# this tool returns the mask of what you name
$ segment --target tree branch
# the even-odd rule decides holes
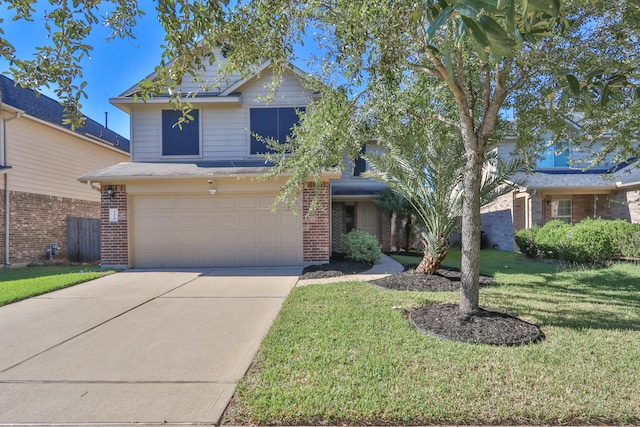
[[[459,122],[449,119],[439,114],[434,115],[426,117],[421,117],[412,113],[408,113],[410,116],[422,124],[435,121],[439,121],[446,124],[460,129],[461,127]]]

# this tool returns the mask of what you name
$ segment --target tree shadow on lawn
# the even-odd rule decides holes
[[[522,292],[514,292],[519,285],[510,279],[508,306],[513,310],[534,317],[536,322],[543,326],[555,326],[574,329],[595,329],[640,331],[640,269],[638,275],[629,274],[611,267],[591,270],[562,271],[554,274],[546,273],[537,274],[535,282],[528,285],[521,285]],[[497,303],[503,296],[499,290],[496,294],[486,294],[483,298],[491,300],[495,298]]]

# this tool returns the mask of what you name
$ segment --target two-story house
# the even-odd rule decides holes
[[[62,123],[64,108],[56,101],[43,95],[37,96],[34,91],[16,86],[10,78],[0,75],[0,265],[17,266],[48,259],[57,251],[56,260],[68,256],[67,225],[70,218],[96,219],[100,217],[100,192],[77,181],[76,177],[92,170],[121,162],[128,158],[129,140],[91,119],[87,119],[84,126],[73,131]]]
[[[269,64],[265,63],[249,78],[234,76],[220,83],[216,71],[224,56],[217,54],[215,64],[197,81],[183,81],[183,91],[199,93],[191,101],[193,105],[192,121],[175,126],[182,113],[171,108],[166,97],[156,97],[141,103],[135,99],[139,89],[137,85],[110,101],[131,116],[131,144],[130,161],[84,175],[79,180],[100,184],[102,191],[102,266],[132,267],[292,266],[328,262],[332,250],[338,250],[339,235],[353,228],[362,228],[382,237],[388,228],[389,216],[378,211],[371,202],[377,187],[367,179],[345,175],[346,183],[340,184],[341,173],[326,171],[317,194],[314,182],[309,182],[302,188],[296,213],[281,206],[273,213],[272,204],[287,176],[266,181],[257,179],[271,167],[261,155],[267,148],[259,136],[283,142],[298,118],[316,95],[300,83],[305,74],[294,66],[286,72],[275,96],[267,104],[263,100],[269,91],[264,86],[272,80]],[[321,207],[314,215],[306,215],[309,205],[318,194]],[[221,86],[216,91],[202,90],[201,85],[211,83]]]
[[[484,207],[482,211],[482,228],[485,233],[489,247],[505,250],[517,249],[514,242],[514,235],[519,230],[529,228],[536,224],[541,226],[552,220],[559,220],[574,224],[586,218],[621,219],[634,223],[640,222],[640,171],[635,164],[615,164],[611,155],[597,166],[586,169],[588,153],[576,147],[570,148],[551,146],[538,158],[533,173],[520,173],[514,178],[525,183],[522,187],[500,198],[493,203]],[[499,144],[499,153],[502,158],[509,159],[515,148],[515,142],[508,139]],[[601,144],[595,144],[594,150],[601,149]]]

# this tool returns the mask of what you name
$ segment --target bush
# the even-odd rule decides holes
[[[523,255],[530,258],[535,258],[541,255],[538,246],[536,242],[537,235],[540,227],[535,225],[530,229],[523,229],[517,232],[514,238],[516,243]]]
[[[568,238],[568,234],[572,226],[560,220],[552,220],[545,224],[539,231],[536,238],[536,243],[540,252],[541,256],[551,258],[563,260],[568,259],[569,242]]]
[[[614,248],[614,255],[617,256],[636,258],[640,258],[640,224],[632,224],[623,220],[616,220],[614,221],[610,221],[610,228],[609,232],[612,237]]]
[[[613,256],[615,251],[615,247],[611,231],[616,226],[612,222],[600,219],[595,220],[586,218],[574,226],[568,233],[568,253],[564,255],[569,261],[581,263],[602,263]]]
[[[366,262],[371,264],[375,264],[379,262],[381,258],[381,247],[376,237],[364,231],[358,230],[352,230],[352,231],[342,236],[342,247],[346,257],[358,261]]]
[[[620,256],[636,258],[640,256],[640,224],[632,224],[622,220],[608,220],[587,218],[573,226],[557,220],[550,221],[541,228],[535,226],[529,230],[521,230],[515,235],[515,240],[521,251],[527,257],[534,258],[539,256],[581,263],[602,263],[615,256]]]

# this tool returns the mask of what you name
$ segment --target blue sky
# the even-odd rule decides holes
[[[85,90],[89,98],[81,101],[83,114],[104,125],[106,111],[108,115],[108,127],[129,139],[129,115],[109,104],[109,98],[117,96],[151,73],[154,67],[159,63],[164,32],[158,21],[154,2],[149,0],[140,0],[139,5],[147,14],[138,23],[134,31],[136,38],[132,40],[118,39],[108,42],[104,39],[109,35],[109,29],[96,24],[91,36],[87,41],[94,48],[90,57],[83,61],[83,72],[87,85]],[[11,21],[13,14],[3,8],[0,13],[4,21],[1,25],[6,39],[14,45],[17,56],[24,58],[31,57],[35,46],[45,44],[47,36],[41,15],[34,15],[34,22]],[[41,92],[49,97],[57,99],[53,89],[42,88]],[[0,72],[9,71],[9,63],[0,58]],[[310,39],[299,54],[305,55],[305,51],[317,50],[312,47]],[[52,7],[46,1],[42,7]],[[304,68],[304,62],[295,63]]]
[[[157,20],[154,2],[143,0],[139,3],[146,14],[139,22],[135,30],[136,39],[130,40],[118,39],[108,42],[104,39],[110,34],[107,28],[97,25],[88,41],[94,48],[89,59],[83,60],[83,71],[87,84],[85,90],[89,98],[82,100],[82,110],[85,115],[104,125],[106,111],[108,114],[108,127],[128,138],[129,134],[129,115],[109,104],[109,98],[117,96],[151,73],[159,61],[162,50],[160,46],[163,41],[164,33]],[[1,25],[6,39],[14,45],[17,55],[22,58],[31,57],[35,46],[46,43],[46,33],[42,19],[36,15],[33,22],[11,21],[13,14],[3,8],[0,13],[4,21]],[[0,58],[0,72],[9,71],[9,63]],[[50,97],[56,99],[53,89],[42,88],[41,92]],[[44,6],[51,7],[48,3]]]

